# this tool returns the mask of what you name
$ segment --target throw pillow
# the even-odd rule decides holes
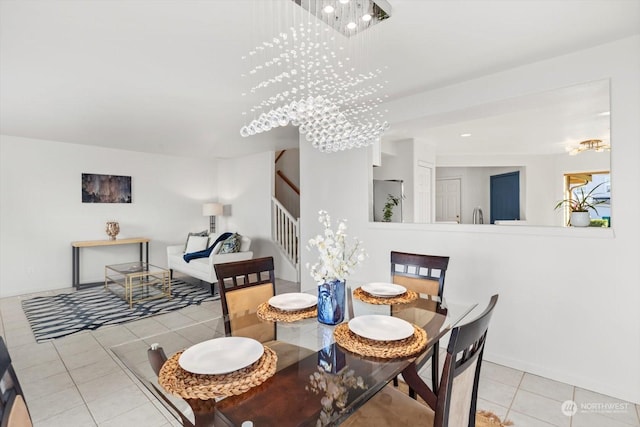
[[[186,239],[184,248],[184,252],[187,252],[187,247],[189,239],[192,236],[208,236],[208,234],[209,234],[207,230],[204,230],[200,232],[192,232],[188,233],[187,239]]]
[[[239,252],[240,246],[240,240],[241,242],[240,236],[236,233],[225,240],[219,250],[218,254],[232,253]]]
[[[187,243],[186,250],[185,248],[185,253],[191,253],[201,251],[207,248],[208,236],[189,236]]]

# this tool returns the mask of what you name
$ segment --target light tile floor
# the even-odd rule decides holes
[[[0,335],[4,336],[25,393],[35,426],[52,427],[58,426],[73,427],[105,426],[160,427],[179,425],[115,357],[109,349],[113,346],[187,325],[219,317],[221,313],[220,301],[207,302],[170,313],[125,324],[106,327],[39,344],[35,341],[21,306],[21,299],[32,298],[34,294],[0,299]],[[640,427],[640,406],[577,387],[485,361],[482,369],[478,403],[478,409],[490,410],[502,418],[513,421],[516,427],[533,426],[588,427]],[[617,412],[606,412],[595,408],[590,411],[579,410],[572,418],[562,414],[561,403],[571,399],[577,403],[616,404]],[[297,291],[297,283],[277,281],[277,293]],[[429,382],[430,368],[427,363],[421,373]],[[62,289],[37,295],[49,295],[70,290]],[[211,322],[211,329],[219,327],[218,322]],[[146,359],[146,353],[141,348],[142,359]],[[172,341],[179,341],[180,336],[173,336]]]

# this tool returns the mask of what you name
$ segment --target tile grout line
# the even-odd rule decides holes
[[[576,396],[576,386],[573,386],[572,400],[575,404]],[[570,427],[574,426],[573,425],[574,418],[573,414],[570,418]]]
[[[134,373],[130,371],[118,357],[109,349],[104,348],[110,356],[118,366],[132,381],[138,390],[140,390],[147,400],[148,401],[141,405],[124,413],[126,413],[139,408],[149,403],[159,412],[166,421],[170,424],[172,420],[167,418],[166,414],[163,411],[159,410],[155,403],[149,396],[150,392],[144,387]],[[106,422],[110,420],[105,420]],[[116,417],[110,418],[112,419]]]
[[[72,382],[73,386],[81,398],[83,403],[79,405],[67,409],[53,416],[57,416],[69,410],[74,409],[81,406],[84,406],[96,426],[99,425],[98,424],[90,410],[84,397],[75,380],[71,374],[69,368],[65,362],[61,354],[60,353],[58,348],[52,340],[52,345],[57,354],[60,361],[64,367],[67,374]]]
[[[525,375],[525,371],[521,371],[522,375],[518,384],[516,388],[516,390],[507,410],[507,412],[505,416],[505,421],[507,420],[509,415],[512,410],[512,407],[521,385],[523,381]]]

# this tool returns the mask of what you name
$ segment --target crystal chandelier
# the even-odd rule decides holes
[[[390,8],[386,2],[383,9],[379,0],[292,0],[305,11],[300,22],[278,32],[271,38],[255,46],[243,59],[248,64],[249,72],[243,75],[250,81],[248,93],[242,95],[256,100],[248,111],[242,114],[252,119],[247,119],[240,131],[241,136],[246,137],[291,124],[298,127],[300,132],[312,146],[324,152],[334,152],[347,149],[367,146],[379,140],[382,134],[390,126],[383,119],[380,107],[385,97],[383,93],[382,69],[359,70],[359,61],[347,53],[360,53],[342,43],[354,41],[361,49],[366,42],[349,38],[390,17]]]
[[[598,139],[593,139],[591,140],[587,140],[580,142],[578,146],[573,148],[569,149],[569,155],[576,155],[584,151],[588,151],[590,150],[598,152],[610,151],[610,145]]]

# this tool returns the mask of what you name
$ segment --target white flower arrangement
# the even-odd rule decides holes
[[[367,254],[365,250],[360,247],[361,241],[354,237],[352,245],[347,245],[346,220],[340,221],[336,232],[331,229],[331,219],[329,215],[326,211],[322,210],[319,213],[319,222],[325,226],[324,235],[318,235],[314,238],[310,239],[307,248],[309,251],[313,247],[317,248],[319,255],[319,261],[311,266],[308,262],[306,266],[310,270],[310,274],[315,281],[320,284],[337,280],[344,281],[351,273],[355,267],[365,260]]]

